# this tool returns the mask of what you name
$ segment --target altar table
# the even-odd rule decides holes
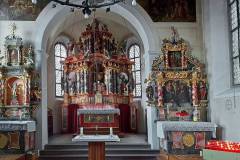
[[[119,132],[119,119],[120,111],[119,109],[109,105],[89,105],[91,106],[86,106],[81,108],[77,110],[78,116],[78,130],[79,132],[79,128],[82,127],[84,128],[84,134],[94,135],[97,134],[109,134],[109,132],[108,132],[110,127],[113,128],[114,134],[118,134]]]
[[[205,145],[207,141],[213,138],[216,138],[216,131],[217,125],[213,123],[209,122],[201,122],[181,121],[158,121],[157,124],[157,135],[160,139],[160,143],[161,149],[165,150],[167,153],[176,154],[199,154],[201,150],[201,149],[205,148]]]
[[[35,145],[35,140],[36,122],[34,121],[0,121],[0,154],[3,153],[10,153],[17,154],[24,153],[30,150],[33,150]]]
[[[105,142],[119,142],[120,140],[120,138],[116,135],[78,135],[71,140],[74,142],[88,142],[88,160],[105,160]]]

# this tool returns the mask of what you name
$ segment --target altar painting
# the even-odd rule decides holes
[[[35,21],[38,16],[43,9],[49,2],[48,0],[38,0],[36,5],[31,2],[33,1],[29,0],[1,0],[0,3],[0,20],[18,20]]]
[[[138,0],[137,2],[143,7],[150,16],[154,22],[196,22],[196,0]]]
[[[24,105],[25,101],[24,92],[24,84],[23,80],[16,77],[14,77],[10,78],[7,82],[7,91],[8,95],[11,95],[7,97],[6,96],[7,103],[5,104],[12,105]]]
[[[191,103],[191,91],[189,87],[186,83],[183,82],[178,80],[174,81],[171,80],[166,82],[164,87],[163,88],[163,95],[164,103],[173,103],[176,107],[180,107],[185,103]]]

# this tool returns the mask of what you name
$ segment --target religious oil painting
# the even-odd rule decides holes
[[[37,3],[38,4],[34,4],[33,5],[32,0],[0,0],[0,20],[17,20],[28,21],[32,21],[36,20],[38,16],[43,9],[49,2],[49,0],[38,0]]]
[[[163,87],[164,97],[163,96],[164,103],[173,103],[177,105],[177,107],[182,107],[181,105],[185,103],[191,103],[191,91],[188,85],[184,82],[178,80],[174,81],[170,81],[172,80],[166,82],[164,88]]]
[[[143,7],[150,16],[154,22],[196,22],[196,0],[138,0],[137,2]]]

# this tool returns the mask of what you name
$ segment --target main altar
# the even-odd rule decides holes
[[[39,79],[37,79],[38,75],[34,70],[34,52],[32,46],[23,44],[23,39],[15,34],[16,29],[16,25],[14,23],[12,26],[12,34],[8,35],[5,39],[5,52],[2,54],[0,54],[0,153],[23,153],[34,149],[35,143],[35,138],[36,124],[32,117],[32,113],[35,107],[39,105],[40,99]]]
[[[163,40],[162,49],[163,54],[158,57],[153,61],[152,70],[149,76],[146,80],[147,86],[146,92],[148,98],[147,102],[149,106],[158,108],[157,134],[160,139],[160,145],[162,150],[164,150],[168,153],[179,154],[199,154],[200,150],[204,148],[206,143],[210,139],[215,138],[216,130],[217,126],[213,123],[207,121],[208,94],[207,85],[207,77],[205,73],[204,64],[200,63],[200,61],[189,54],[190,48],[185,40],[179,37],[177,30],[173,26],[171,38]]]
[[[115,133],[122,132],[133,132],[135,129],[130,128],[131,121],[136,121],[136,118],[129,118],[133,111],[130,106],[133,95],[133,81],[132,68],[133,62],[129,60],[128,56],[122,52],[122,48],[117,43],[107,26],[101,23],[95,18],[92,23],[87,25],[85,30],[77,42],[72,41],[68,45],[67,52],[68,50],[68,55],[64,62],[63,84],[64,96],[64,102],[62,110],[62,130],[65,132],[70,132],[74,133],[79,132],[79,127],[84,127],[84,134],[94,134],[92,133],[104,134],[109,131],[109,128],[112,127]]]

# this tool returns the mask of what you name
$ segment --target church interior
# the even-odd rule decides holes
[[[240,160],[240,131],[239,127],[240,107],[240,0],[0,0],[0,160],[124,160]]]

